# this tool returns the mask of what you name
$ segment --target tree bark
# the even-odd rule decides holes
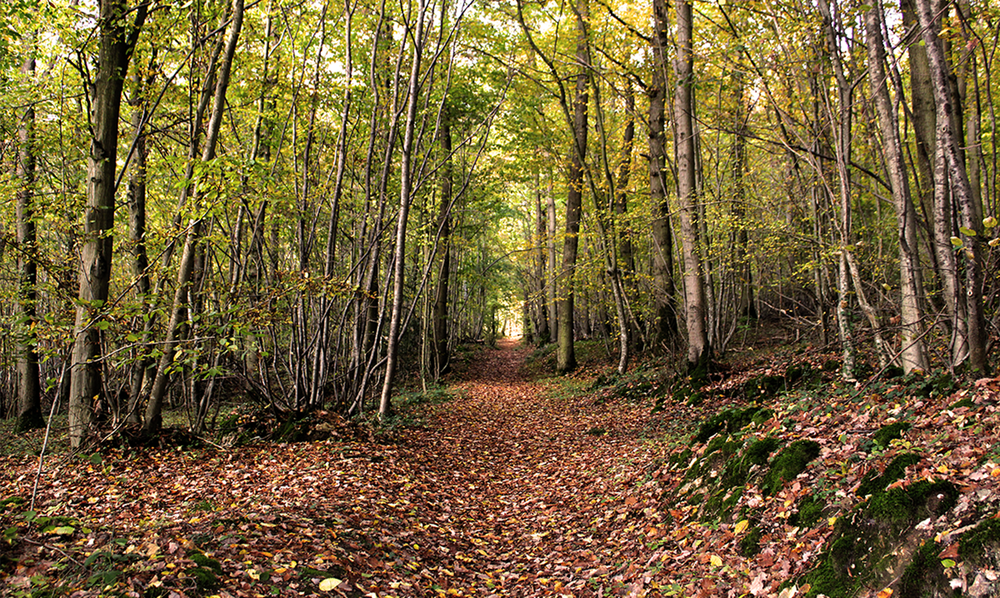
[[[407,98],[406,118],[401,149],[400,178],[400,204],[396,230],[396,242],[394,256],[393,289],[392,303],[386,352],[386,367],[379,405],[379,416],[382,420],[391,413],[391,396],[398,357],[400,328],[404,298],[406,243],[406,234],[409,212],[413,198],[413,151],[420,90],[420,75],[424,42],[424,25],[428,8],[425,0],[419,0],[415,29],[411,32],[413,44]]]
[[[588,127],[588,93],[587,50],[588,46],[586,22],[589,15],[589,0],[578,0],[576,7],[577,41],[575,58],[577,69],[572,125],[573,135],[573,147],[570,154],[567,187],[565,230],[559,296],[557,300],[558,312],[557,350],[556,369],[559,373],[566,373],[576,368],[574,337],[575,327],[574,318],[575,276],[579,246],[579,236],[585,173],[584,166],[586,158]]]
[[[148,4],[142,3],[135,11],[134,22],[130,28],[123,16],[129,12],[125,0],[100,0],[98,29],[100,44],[97,70],[93,84],[90,149],[87,160],[87,203],[84,214],[84,237],[74,332],[75,337],[71,365],[69,408],[69,432],[71,448],[80,448],[87,438],[91,424],[94,399],[102,395],[100,332],[107,322],[101,317],[108,297],[112,263],[114,209],[119,121],[123,87],[129,63],[137,38],[146,19]]]
[[[830,116],[835,125],[834,151],[838,177],[839,201],[839,227],[840,243],[837,282],[838,297],[837,318],[843,358],[842,377],[847,380],[854,379],[855,361],[855,352],[850,309],[850,269],[847,252],[851,250],[853,225],[850,189],[851,185],[852,99],[852,87],[848,82],[841,59],[839,41],[829,0],[820,0],[818,6],[823,19],[827,48],[833,65],[837,92],[839,119],[835,118],[830,109]],[[855,280],[855,285],[861,285],[860,281]]]
[[[705,365],[712,359],[706,324],[707,311],[699,243],[698,202],[696,183],[696,159],[693,116],[693,56],[692,41],[693,27],[692,8],[689,0],[680,0],[677,5],[677,54],[675,60],[676,88],[674,111],[676,138],[678,189],[680,228],[684,269],[683,277],[684,281],[686,324],[688,339],[687,363],[691,370]]]
[[[449,340],[449,313],[448,308],[451,265],[451,211],[453,198],[452,137],[447,106],[443,112],[439,138],[443,162],[440,174],[440,185],[441,193],[438,220],[438,234],[440,239],[442,256],[438,276],[438,282],[435,292],[432,317],[433,325],[434,376],[435,380],[450,370]]]
[[[920,304],[919,265],[917,251],[916,218],[910,194],[909,179],[904,160],[897,113],[894,109],[888,91],[885,63],[885,44],[882,32],[884,17],[881,7],[876,3],[865,15],[865,24],[869,62],[869,77],[883,140],[883,150],[886,160],[896,214],[900,262],[901,297],[900,301],[901,337],[900,359],[905,372],[929,370],[929,363],[923,340],[923,312]]]
[[[967,359],[970,370],[981,373],[987,372],[986,347],[987,337],[982,303],[983,287],[981,242],[982,222],[976,219],[977,211],[963,156],[960,150],[960,138],[955,134],[954,123],[958,110],[948,82],[949,70],[940,38],[940,28],[931,7],[931,0],[916,0],[917,12],[928,57],[936,107],[936,139],[947,170],[942,172],[939,164],[934,175],[941,178],[947,177],[956,206],[959,210],[961,226],[959,233],[963,248],[965,279],[965,307],[967,319],[968,356],[957,355],[963,361]]]
[[[37,338],[34,331],[37,323],[37,241],[34,204],[36,167],[35,128],[36,120],[34,105],[29,103],[22,116],[18,131],[18,148],[16,170],[15,174],[19,185],[16,195],[17,241],[19,249],[19,275],[18,304],[21,314],[16,330],[18,386],[18,412],[15,427],[16,434],[45,426],[41,408],[41,394],[39,360],[36,348]],[[35,34],[27,37],[28,55],[21,67],[21,75],[30,81],[34,79],[35,69]]]
[[[666,106],[667,62],[666,54],[669,43],[668,9],[666,0],[653,0],[654,26],[653,47],[654,62],[653,66],[652,83],[648,91],[649,97],[648,131],[650,198],[655,213],[651,229],[652,243],[652,269],[656,315],[654,339],[663,347],[672,348],[677,342],[679,332],[674,271],[672,227],[668,197],[666,154],[664,132]]]

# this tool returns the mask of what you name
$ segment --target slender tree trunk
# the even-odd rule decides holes
[[[948,86],[949,65],[946,60],[930,0],[916,0],[917,10],[925,47],[928,55],[936,105],[936,124],[937,142],[947,168],[944,173],[939,165],[935,173],[936,178],[947,178],[960,216],[961,226],[959,232],[963,247],[963,257],[965,276],[965,308],[967,317],[968,345],[968,365],[971,370],[982,373],[987,371],[986,347],[987,337],[982,303],[983,287],[981,242],[982,222],[976,218],[977,211],[963,156],[960,150],[960,140],[954,129],[955,114],[958,110]]]
[[[451,214],[453,190],[452,143],[449,116],[445,107],[439,134],[439,141],[444,162],[440,174],[440,186],[441,192],[438,222],[438,233],[440,240],[442,254],[434,300],[432,318],[433,323],[434,379],[438,378],[450,369],[449,341],[449,315],[448,310],[449,284],[451,265]]]
[[[101,315],[108,297],[112,263],[114,207],[120,108],[125,77],[134,46],[147,14],[148,4],[141,4],[136,10],[132,28],[122,16],[129,13],[125,0],[101,0],[98,26],[99,46],[98,66],[93,83],[90,122],[92,134],[87,162],[87,203],[84,214],[84,237],[74,332],[75,339],[71,363],[69,410],[70,445],[78,449],[87,439],[91,422],[94,399],[102,395],[100,330],[104,322]]]
[[[850,267],[846,253],[851,250],[852,238],[851,174],[852,112],[852,87],[847,80],[840,54],[839,40],[832,10],[828,0],[820,0],[819,9],[823,19],[828,51],[832,62],[837,86],[839,119],[834,119],[832,107],[828,112],[835,123],[835,136],[834,149],[839,185],[839,225],[840,245],[838,265],[838,302],[837,315],[840,339],[843,353],[842,376],[847,380],[853,379],[855,367],[855,352],[850,312]],[[855,280],[855,285],[860,285],[861,281]]]
[[[746,196],[745,185],[746,163],[746,139],[749,133],[747,122],[748,115],[745,106],[744,90],[745,86],[742,73],[737,70],[734,74],[735,131],[734,138],[732,171],[733,181],[733,214],[736,231],[733,237],[734,263],[736,274],[737,316],[741,318],[756,319],[753,272],[749,250],[748,224],[746,220]]]
[[[379,418],[386,418],[391,412],[391,397],[398,357],[400,328],[403,308],[406,247],[406,232],[409,213],[413,198],[414,158],[413,154],[416,124],[420,90],[420,75],[424,42],[424,26],[428,8],[425,0],[419,0],[418,12],[412,40],[413,44],[407,99],[406,117],[401,150],[400,179],[400,205],[396,231],[396,241],[394,257],[393,293],[386,356],[386,368],[379,406]]]
[[[550,335],[548,313],[546,304],[547,288],[546,280],[549,273],[547,267],[546,236],[546,217],[542,202],[541,178],[536,170],[534,187],[535,213],[535,237],[539,246],[534,253],[535,269],[535,283],[532,314],[535,323],[534,328],[534,344],[540,345],[548,341]]]
[[[909,179],[904,160],[897,113],[894,109],[888,90],[885,63],[885,44],[882,32],[884,17],[881,7],[876,3],[865,15],[866,36],[869,59],[869,76],[883,139],[883,149],[887,164],[897,218],[897,226],[900,260],[901,297],[900,306],[902,332],[900,357],[905,372],[928,370],[929,364],[923,340],[923,314],[920,303],[919,272],[915,215],[910,194]]]
[[[575,276],[579,246],[579,236],[584,184],[584,166],[586,158],[588,126],[588,91],[587,50],[588,46],[586,21],[589,17],[589,0],[578,0],[576,8],[577,38],[576,55],[577,69],[575,95],[573,102],[573,146],[569,158],[570,163],[567,184],[565,232],[558,304],[557,358],[556,370],[561,373],[572,371],[577,365],[575,354],[574,335],[575,328],[574,317]]]
[[[559,266],[557,259],[556,243],[557,221],[552,173],[550,172],[548,178],[546,201],[547,235],[546,233],[547,256],[546,303],[548,312],[549,332],[549,342],[557,342],[558,336],[557,290]]]
[[[676,90],[674,109],[676,135],[679,211],[684,272],[685,311],[688,340],[687,362],[690,369],[701,367],[711,360],[712,354],[707,332],[707,311],[699,243],[698,202],[696,183],[696,170],[697,166],[693,114],[693,60],[692,39],[693,27],[692,8],[689,0],[680,0],[677,4],[677,55],[675,60]]]
[[[181,334],[181,327],[186,318],[194,271],[197,247],[201,243],[206,220],[196,214],[189,227],[179,265],[173,304],[160,358],[146,410],[143,431],[145,435],[152,435],[162,427],[162,410],[174,358]],[[244,0],[234,0],[230,33],[216,83],[213,106],[201,159],[204,164],[214,159],[226,104],[225,100],[229,82],[232,64],[243,22]]]
[[[662,346],[670,348],[676,344],[679,332],[674,271],[672,227],[668,194],[666,155],[664,129],[666,107],[667,49],[670,44],[667,0],[653,0],[654,22],[653,51],[654,56],[652,82],[649,92],[648,130],[650,197],[655,216],[652,225],[652,268],[656,314],[655,335],[656,341]]]
[[[136,133],[134,144],[134,160],[128,181],[127,201],[129,209],[129,229],[133,255],[132,274],[135,281],[137,298],[144,307],[143,316],[147,315],[146,305],[150,298],[151,283],[146,242],[146,216],[147,162],[148,152],[144,121],[147,115],[145,95],[152,83],[154,75],[150,74],[146,80],[137,70],[134,81],[132,126]],[[145,329],[136,349],[136,363],[132,365],[128,411],[125,416],[129,423],[140,424],[139,402],[144,378],[156,373],[147,371],[154,363],[150,356],[152,329]],[[138,329],[142,320],[141,316],[133,319],[133,329]],[[155,64],[155,51],[149,65]],[[153,73],[156,69],[150,68],[148,72]]]
[[[36,153],[35,142],[35,114],[34,105],[29,103],[22,116],[18,131],[18,149],[16,171],[19,187],[16,195],[17,241],[19,249],[19,277],[18,300],[21,316],[16,331],[16,339],[18,359],[18,411],[15,429],[16,434],[45,426],[41,408],[41,395],[39,361],[36,346],[35,326],[37,322],[37,248],[34,197],[35,193]],[[35,72],[35,34],[27,37],[28,55],[21,67],[21,76],[33,81]]]

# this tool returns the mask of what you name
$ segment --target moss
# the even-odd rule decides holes
[[[785,376],[788,385],[792,385],[801,380],[811,378],[814,374],[811,365],[807,363],[804,363],[792,366],[787,369]]]
[[[672,466],[686,466],[691,460],[693,453],[690,448],[686,448],[686,449],[678,453],[673,454],[669,459],[669,464]]]
[[[814,494],[810,494],[801,500],[797,512],[792,515],[789,519],[790,525],[806,528],[812,528],[821,518],[826,504]]]
[[[769,375],[764,375],[749,379],[743,386],[744,394],[748,400],[765,400],[770,398],[787,389],[785,378],[783,376]]]
[[[973,400],[969,396],[962,399],[951,404],[948,408],[952,410],[961,408],[965,408],[974,409],[976,406]]]
[[[746,558],[751,558],[760,552],[760,541],[763,534],[760,528],[753,523],[748,529],[745,535],[739,540],[739,554]]]
[[[880,448],[887,448],[892,440],[901,438],[902,434],[911,428],[911,423],[899,421],[882,427],[874,434],[872,439],[875,445]]]
[[[778,448],[780,442],[777,438],[771,437],[768,437],[756,440],[749,445],[744,453],[744,460],[750,464],[759,465],[765,465],[769,459],[771,454]]]
[[[914,453],[904,453],[899,455],[885,468],[884,472],[879,476],[875,470],[868,473],[862,480],[857,492],[857,496],[865,496],[874,494],[885,490],[887,486],[902,478],[905,472],[906,467],[917,464],[921,459],[921,456]]]
[[[200,552],[196,552],[189,555],[189,557],[197,566],[186,569],[186,573],[194,579],[198,589],[203,592],[215,589],[219,586],[219,576],[222,572],[221,564],[216,560],[211,558]]]
[[[714,436],[724,431],[731,435],[753,423],[755,415],[763,410],[758,406],[752,406],[744,409],[733,409],[725,410],[703,421],[693,440],[696,443],[704,443]]]
[[[930,595],[946,595],[944,588],[950,589],[945,571],[938,556],[942,547],[932,540],[928,539],[923,542],[915,553],[900,578],[898,586],[898,597],[903,598],[919,598]]]
[[[729,436],[718,435],[712,439],[700,464],[689,471],[689,479],[704,475],[706,471],[717,470],[724,463],[722,471],[709,489],[707,498],[697,501],[691,501],[691,504],[701,504],[702,520],[726,519],[731,516],[735,507],[743,493],[753,467],[766,464],[770,455],[781,443],[775,438],[754,439],[740,452],[742,443]]]
[[[889,366],[883,370],[880,377],[884,380],[888,380],[903,377],[905,373],[902,367],[895,366]]]
[[[880,520],[905,525],[911,525],[929,516],[934,516],[949,510],[955,503],[959,493],[951,482],[932,482],[924,480],[905,488],[899,487],[877,493],[871,498],[867,509],[871,516]]]
[[[811,585],[807,596],[827,595],[831,598],[862,596],[864,590],[879,589],[892,581],[890,571],[895,568],[893,560],[906,552],[900,549],[900,542],[920,520],[939,515],[953,506],[958,495],[957,489],[948,482],[933,482],[922,481],[907,487],[878,492],[868,501],[856,507],[852,513],[839,521],[832,538],[817,567],[805,575],[800,581]],[[923,575],[915,570],[910,573],[911,582],[916,584]]]
[[[798,476],[812,460],[819,456],[820,447],[817,442],[810,440],[799,440],[794,442],[781,451],[771,462],[770,468],[761,485],[762,490],[765,495],[775,494],[784,484]]]
[[[218,574],[212,569],[205,567],[196,567],[187,569],[186,573],[193,578],[198,589],[203,592],[213,590],[219,586]]]
[[[765,423],[774,416],[773,410],[765,408],[761,408],[754,413],[751,419],[752,423],[756,425],[761,425]]]
[[[989,550],[993,551],[994,560],[1000,558],[1000,519],[989,519],[982,522],[974,528],[961,536],[959,542],[959,553],[963,558],[978,564],[982,564]]]
[[[925,397],[942,396],[950,395],[956,388],[956,384],[954,378],[951,374],[944,372],[928,378],[920,389],[920,393]]]

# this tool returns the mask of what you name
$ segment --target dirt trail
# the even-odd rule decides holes
[[[595,404],[593,397],[574,399],[552,397],[546,388],[523,379],[518,373],[526,353],[509,340],[502,342],[499,350],[486,352],[458,386],[463,396],[439,408],[428,429],[406,434],[405,448],[432,457],[414,472],[427,484],[436,485],[436,500],[424,502],[432,511],[424,516],[453,531],[451,544],[423,556],[425,565],[455,572],[454,586],[485,591],[492,585],[498,594],[525,596],[565,593],[580,596],[624,588],[613,579],[623,574],[638,555],[623,554],[619,538],[607,537],[629,515],[623,491],[635,482],[635,467],[651,462],[653,447],[641,441],[642,421],[623,413],[620,405],[608,409]]]

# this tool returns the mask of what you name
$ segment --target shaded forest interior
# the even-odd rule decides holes
[[[0,234],[2,316],[9,333],[0,338],[0,412],[20,431],[41,428],[52,414],[64,414],[70,446],[78,450],[120,431],[155,440],[169,412],[196,436],[214,427],[223,404],[249,402],[287,422],[319,410],[347,418],[390,418],[402,391],[431,388],[452,367],[461,344],[520,331],[535,345],[554,344],[553,370],[566,374],[578,368],[577,344],[596,339],[614,354],[623,376],[641,353],[701,380],[747,338],[780,328],[797,342],[836,350],[839,380],[942,371],[975,379],[988,376],[1000,324],[995,56],[999,10],[992,2],[904,0],[898,4],[841,0],[733,5],[717,2],[408,2],[401,4],[200,0],[180,6],[168,2],[113,0],[67,5],[18,0],[0,34],[3,213]]]

